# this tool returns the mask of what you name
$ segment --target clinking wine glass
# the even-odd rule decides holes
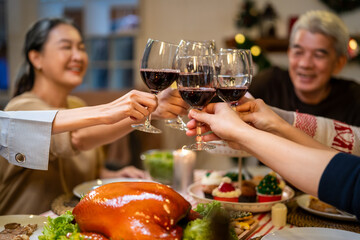
[[[248,62],[249,66],[250,80],[251,82],[254,74],[255,68],[253,61],[252,54],[250,49],[233,49],[225,48],[221,48],[219,52],[224,52],[235,51],[233,50],[238,51],[244,51],[247,57]]]
[[[215,53],[216,47],[215,40],[196,41],[192,40],[181,40],[178,47],[177,54],[178,57],[189,56],[209,55],[213,55]],[[179,114],[176,119],[169,119],[165,121],[165,124],[170,127],[181,130],[187,130],[186,124],[185,123]]]
[[[215,62],[217,73],[217,80],[216,93],[224,102],[228,102],[232,108],[235,108],[239,100],[244,96],[248,89],[251,83],[251,74],[249,64],[249,60],[247,54],[245,50],[233,49],[221,49],[219,53],[216,55]]]
[[[191,107],[195,109],[202,110],[211,100],[214,96],[216,92],[215,87],[216,81],[216,77],[214,64],[213,57],[209,55],[205,56],[191,56],[177,57],[177,62],[180,73],[179,77],[177,80],[177,86],[181,96]],[[215,146],[202,141],[201,130],[202,122],[197,122],[196,133],[197,131],[196,143],[190,145],[184,146],[184,149],[189,150],[210,150],[215,148]]]
[[[212,55],[215,53],[216,49],[216,45],[215,40],[196,41],[192,40],[184,40],[184,39],[180,41],[179,46],[178,52],[178,56],[189,56],[208,55]]]
[[[178,46],[173,44],[162,41],[152,39],[148,39],[141,62],[140,71],[141,76],[144,82],[151,91],[155,95],[169,87],[179,76],[179,71],[176,67],[175,61],[176,51]],[[162,131],[151,124],[151,114],[146,119],[144,124],[140,124],[132,125],[132,127],[138,130],[151,133],[161,133]]]
[[[217,85],[217,95],[224,101],[229,103],[233,109],[236,108],[238,101],[244,96],[248,89],[251,83],[252,79],[252,74],[251,69],[252,63],[251,54],[250,50],[238,49],[220,49],[219,54],[216,55],[216,59],[215,64],[217,67],[218,80]],[[242,162],[239,158],[238,165],[238,172],[241,173],[242,171]],[[241,186],[242,179],[240,177],[238,181],[239,186]],[[223,143],[226,145],[228,143]]]

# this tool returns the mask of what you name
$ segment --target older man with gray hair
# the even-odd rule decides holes
[[[331,12],[325,11],[309,11],[301,16],[294,25],[290,37],[290,42],[288,50],[289,70],[284,70],[277,67],[273,67],[260,72],[254,79],[249,91],[256,98],[260,98],[270,105],[281,109],[320,116],[340,121],[355,126],[360,126],[360,85],[355,82],[335,77],[343,68],[347,62],[348,55],[347,52],[349,37],[348,29],[340,18]],[[317,127],[309,125],[308,127]]]

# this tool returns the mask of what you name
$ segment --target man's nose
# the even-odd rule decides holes
[[[314,66],[313,56],[310,54],[304,54],[299,60],[299,66],[302,67],[306,68],[310,68]]]

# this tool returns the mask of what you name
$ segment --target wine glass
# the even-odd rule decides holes
[[[244,96],[248,89],[251,83],[251,77],[249,65],[249,61],[248,56],[245,50],[237,49],[221,49],[217,55],[216,53],[216,58],[215,62],[217,73],[217,80],[216,93],[224,102],[228,102],[232,108],[235,108],[239,100]]]
[[[181,57],[182,56],[189,56],[208,55],[212,55],[214,54],[216,49],[215,40],[196,41],[192,40],[181,40],[179,44],[177,52],[177,56]],[[187,130],[186,124],[183,120],[179,114],[176,119],[167,119],[165,122],[166,125],[173,128],[181,130]]]
[[[202,55],[212,55],[215,53],[216,49],[216,45],[215,40],[196,41],[192,40],[183,40],[185,39],[181,40],[179,44],[178,55],[181,56],[189,55],[193,56]]]
[[[224,52],[231,51],[235,50],[244,51],[247,57],[249,65],[250,79],[251,82],[252,80],[252,78],[254,74],[254,66],[253,61],[252,54],[250,49],[231,49],[221,48],[219,52]]]
[[[175,61],[176,51],[178,46],[173,44],[162,41],[152,39],[148,39],[143,55],[143,57],[141,61],[140,72],[142,79],[147,86],[153,94],[157,94],[161,91],[167,88],[178,78],[179,74],[179,70],[175,66]],[[132,127],[138,130],[151,133],[161,133],[162,131],[151,124],[151,114],[146,119],[144,124],[140,124],[132,125]]]
[[[177,62],[180,73],[179,77],[177,80],[177,86],[181,96],[191,107],[200,110],[209,103],[214,96],[216,92],[215,87],[216,81],[216,77],[214,64],[213,57],[209,55],[205,56],[177,56]],[[184,146],[184,149],[189,150],[207,150],[214,149],[215,146],[202,141],[201,131],[201,127],[202,123],[197,122],[196,133],[197,131],[196,143],[190,145]]]

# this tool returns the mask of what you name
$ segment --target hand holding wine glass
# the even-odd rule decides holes
[[[140,71],[141,76],[144,82],[154,95],[167,88],[178,78],[179,74],[179,70],[175,66],[175,61],[176,51],[178,46],[173,44],[153,39],[149,39],[146,45],[141,62]],[[151,125],[151,114],[146,120],[144,124],[131,125],[132,127],[138,130],[147,132],[152,133],[161,133],[161,130]]]
[[[213,55],[215,52],[216,47],[215,45],[215,41],[213,40],[199,41],[190,40],[186,40],[182,39],[179,44],[177,52],[177,57],[191,56],[208,55]],[[180,130],[187,130],[186,124],[183,120],[179,114],[176,119],[169,119],[165,121],[165,124],[170,127]]]
[[[216,92],[215,88],[216,80],[215,81],[216,76],[215,71],[213,57],[208,55],[206,56],[191,56],[177,57],[177,62],[180,73],[179,77],[177,81],[177,86],[181,96],[191,107],[200,110],[209,103],[214,96]],[[207,150],[214,149],[215,146],[202,141],[201,130],[201,123],[197,121],[197,130],[196,143],[184,147],[185,149],[190,150]]]

